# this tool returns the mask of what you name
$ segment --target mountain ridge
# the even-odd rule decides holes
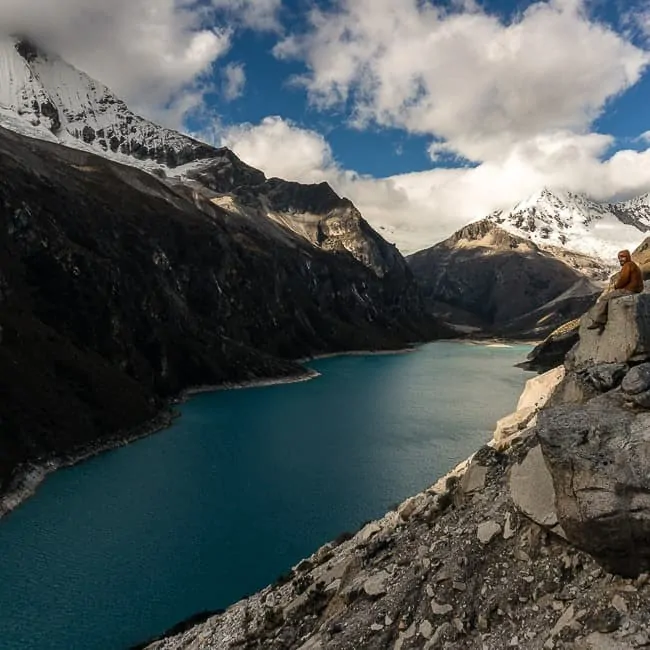
[[[351,201],[338,196],[327,183],[304,185],[266,176],[263,172],[243,162],[229,148],[217,148],[156,124],[137,115],[107,87],[53,54],[45,53],[29,42],[14,38],[0,38],[0,124],[19,133],[100,155],[113,161],[137,167],[167,180],[171,185],[188,184],[228,212],[247,213],[253,219],[269,219],[307,239],[314,246],[333,252],[351,255],[381,276],[392,273],[405,277],[410,272],[402,255],[367,223]]]
[[[105,85],[70,65],[58,56],[44,52],[26,39],[0,37],[0,124],[27,135],[78,148],[182,182],[197,182],[224,195],[235,194],[237,203],[250,199],[250,192],[238,191],[238,181],[244,177],[259,190],[266,183],[264,190],[277,199],[276,180],[242,162],[231,150],[211,146],[186,135],[155,124],[133,113],[123,101]],[[565,190],[544,188],[509,208],[495,211],[485,217],[511,233],[526,238],[543,247],[553,246],[597,258],[611,271],[618,248],[635,248],[650,229],[650,195],[646,194],[620,203],[596,202],[584,195]],[[269,206],[260,203],[255,207],[268,217],[305,236],[315,245],[322,245],[317,224],[328,216],[322,212],[311,212],[300,205],[275,205],[272,199]],[[342,247],[367,262],[369,251],[344,242]],[[389,270],[384,262],[373,258],[370,265],[381,274]],[[355,225],[358,236],[362,236],[358,218],[347,219],[348,225]],[[340,202],[336,207],[339,211],[345,207],[341,198],[328,186]],[[330,242],[332,249],[342,248],[340,239]],[[294,191],[285,185],[287,194]]]
[[[442,242],[407,257],[409,265],[421,286],[432,312],[441,316],[445,313],[446,304],[471,316],[463,325],[476,326],[476,318],[484,330],[501,336],[506,335],[513,338],[535,338],[546,335],[558,326],[586,310],[600,290],[599,286],[564,260],[527,239],[506,231],[488,218],[464,227]]]

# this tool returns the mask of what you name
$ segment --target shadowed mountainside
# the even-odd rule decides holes
[[[120,435],[154,416],[169,398],[188,386],[244,381],[263,377],[297,375],[305,370],[291,360],[318,353],[359,349],[395,348],[446,333],[443,327],[426,315],[417,286],[407,270],[379,276],[347,252],[324,252],[286,228],[267,219],[260,223],[223,210],[198,194],[191,197],[151,175],[87,153],[27,138],[0,129],[0,482],[4,484],[20,463],[67,457]]]

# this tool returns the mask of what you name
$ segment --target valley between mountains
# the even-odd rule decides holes
[[[407,257],[378,233],[355,206],[326,183],[308,185],[268,177],[225,148],[214,147],[141,118],[101,83],[23,38],[0,38],[0,491],[0,516],[15,507],[44,473],[168,425],[172,402],[187,389],[307,376],[300,359],[345,351],[405,349],[433,339],[465,337],[538,340],[587,311],[607,283],[619,248],[632,248],[640,262],[647,262],[650,195],[606,205],[560,189],[544,188],[511,208],[481,216],[440,242],[422,242],[421,250]],[[609,634],[599,622],[608,612],[609,584],[592,556],[549,537],[554,529],[524,521],[504,495],[510,468],[521,463],[555,423],[549,415],[539,432],[527,419],[525,437],[502,456],[490,446],[476,457],[480,485],[459,487],[456,481],[417,497],[408,509],[362,531],[336,551],[341,574],[329,581],[350,590],[326,597],[305,581],[300,622],[288,626],[277,611],[295,598],[283,584],[263,593],[278,600],[278,606],[254,597],[256,645],[238,647],[282,648],[281,632],[302,650],[317,650],[340,631],[316,627],[323,603],[338,615],[363,592],[376,603],[401,574],[383,566],[404,566],[404,557],[387,549],[395,546],[419,557],[414,572],[451,567],[443,605],[426,590],[434,615],[446,617],[435,630],[417,605],[399,621],[386,611],[374,624],[362,617],[340,638],[353,643],[373,629],[392,647],[412,648],[419,633],[432,648],[434,638],[449,644],[492,623],[499,631],[491,648],[520,645],[507,604],[490,600],[471,579],[484,547],[494,539],[519,562],[539,560],[529,582],[547,606],[567,619],[548,636],[539,631],[552,616],[526,609],[531,639],[552,645],[593,617],[585,634]],[[618,385],[650,352],[640,344],[639,357],[606,360],[624,366],[587,415],[609,401],[626,414]],[[246,603],[207,626],[207,636],[222,641],[233,628],[246,644]],[[561,405],[586,404],[594,395],[567,396],[584,387],[586,368],[567,365],[572,384],[562,379]],[[449,528],[472,535],[467,561],[432,538]],[[320,580],[334,545],[292,572],[292,579]],[[619,623],[627,612],[640,642],[619,648],[646,647],[636,599],[616,615]],[[641,302],[619,317],[642,332],[645,303]],[[175,641],[160,641],[155,648],[202,647],[194,632]],[[509,582],[496,552],[489,557],[490,579]],[[638,572],[620,587],[648,596]],[[568,598],[546,585],[565,570]],[[475,597],[467,617],[447,615]],[[591,603],[583,592],[596,583],[599,602]],[[362,572],[360,563],[377,561],[377,573]],[[494,593],[497,600],[519,597],[505,589]],[[411,575],[398,588],[413,596]],[[424,551],[412,535],[423,533],[428,540]],[[589,616],[578,618],[583,596]],[[557,469],[556,486],[569,480]],[[481,515],[477,533],[472,511]],[[567,528],[569,543],[579,536]],[[623,414],[628,430],[633,417]]]

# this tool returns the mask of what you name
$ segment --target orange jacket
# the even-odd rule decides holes
[[[615,289],[627,290],[636,293],[642,292],[644,288],[642,272],[639,266],[629,259],[622,267],[618,278],[615,285]]]

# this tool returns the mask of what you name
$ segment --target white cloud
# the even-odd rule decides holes
[[[369,123],[402,128],[414,133],[430,134],[467,159],[481,161],[507,156],[509,149],[524,140],[557,131],[585,132],[608,100],[637,82],[650,57],[606,26],[588,19],[580,0],[555,0],[535,3],[510,25],[477,9],[446,11],[432,3],[404,0],[398,5],[391,0],[339,0],[331,11],[312,10],[311,25],[307,33],[288,36],[274,49],[278,57],[302,59],[309,71],[299,80],[306,88],[314,105],[324,108],[352,105],[355,123],[361,127]]]
[[[211,0],[213,8],[214,7],[228,12],[233,19],[239,22],[244,26],[253,29],[263,31],[280,31],[281,27],[278,16],[282,4],[282,0]]]
[[[222,72],[224,79],[224,85],[223,92],[224,98],[228,101],[234,100],[242,96],[246,82],[246,77],[244,64],[240,63],[230,63],[224,67]]]
[[[301,128],[292,122],[276,116],[266,117],[259,125],[244,124],[233,127],[220,134],[221,144],[230,148],[244,161],[263,170],[269,176],[275,176],[289,180],[311,183],[318,183],[331,177],[332,173],[338,173],[331,149],[323,136],[314,131]]]

